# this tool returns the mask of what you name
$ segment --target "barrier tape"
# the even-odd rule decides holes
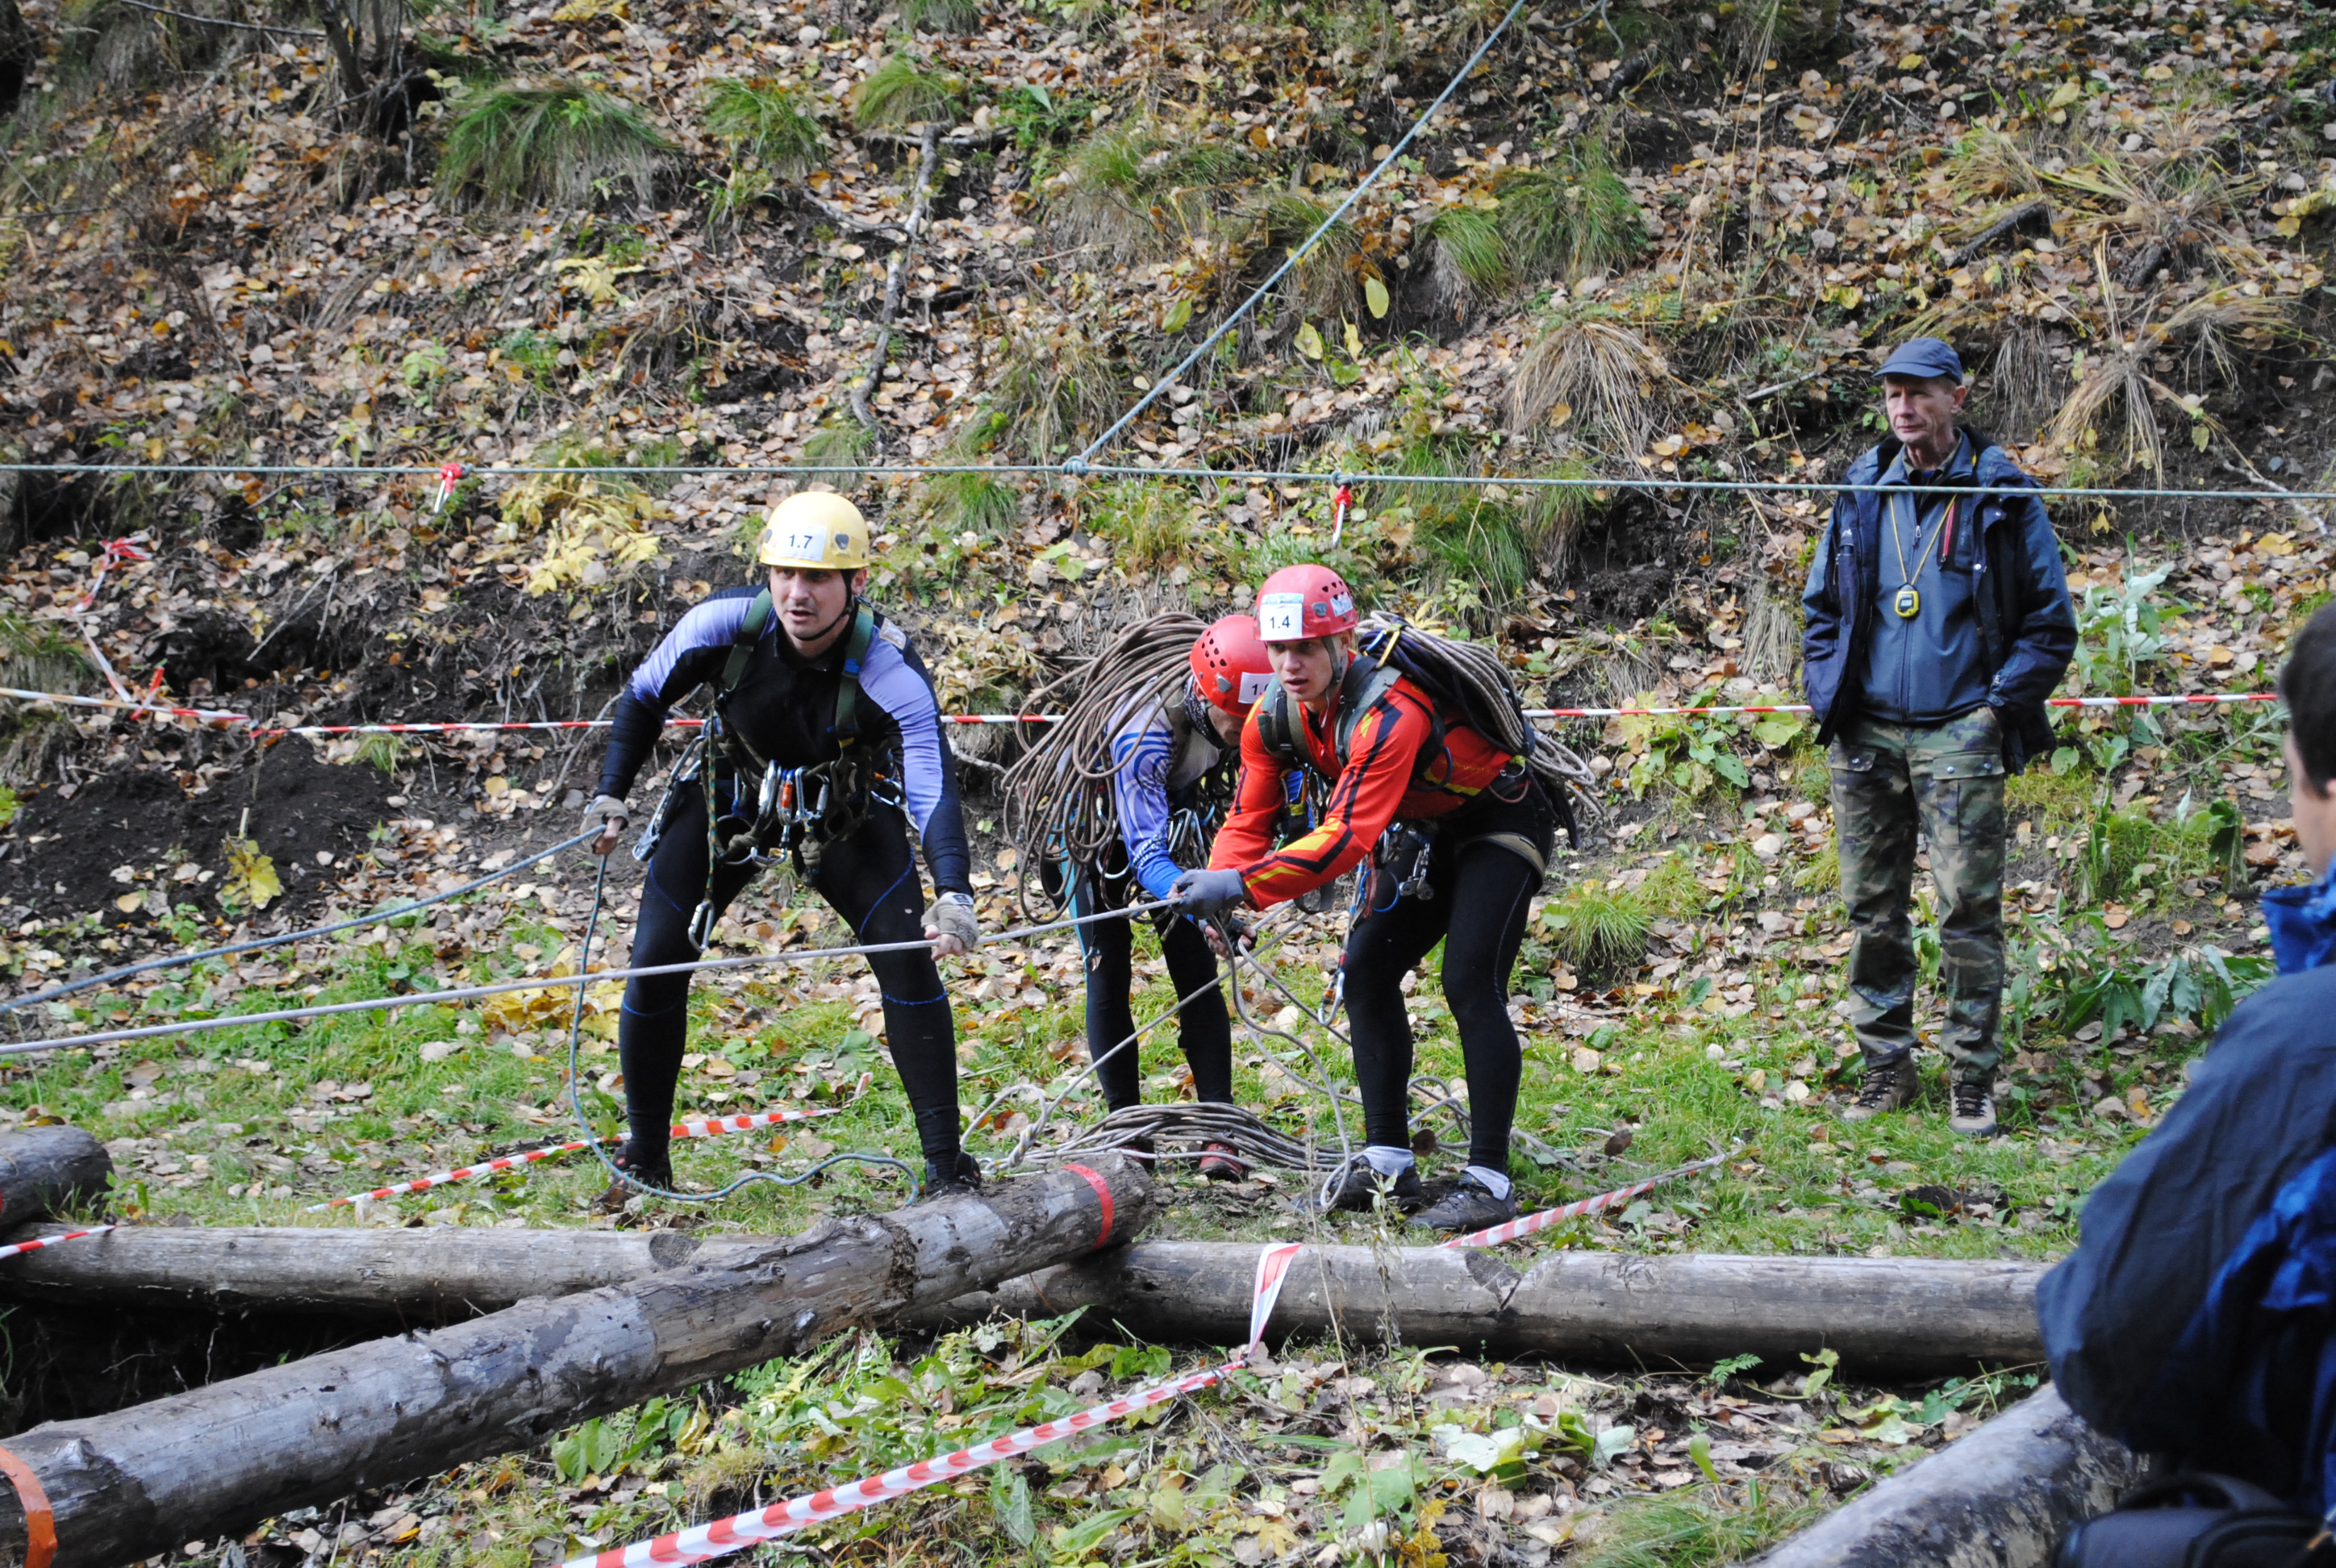
[[[1264,1249],[1259,1260],[1254,1280],[1250,1341],[1240,1357],[1216,1367],[1201,1369],[1042,1424],[842,1486],[803,1496],[670,1534],[570,1560],[562,1568],[661,1568],[711,1560],[917,1491],[1207,1388],[1247,1365],[1260,1348],[1264,1329],[1301,1243],[1289,1242]]]
[[[528,1151],[307,1206],[300,1212],[317,1214],[339,1207],[429,1190],[435,1187],[516,1168],[590,1147],[594,1142],[618,1142],[618,1135],[598,1139],[576,1140]],[[674,1123],[668,1135],[674,1137],[701,1137],[834,1115],[834,1109],[806,1110],[779,1110]]]
[[[591,730],[611,728],[614,720],[417,722],[364,725],[273,726],[262,725],[251,716],[227,710],[204,709],[0,687],[0,696],[25,701],[160,715],[209,723],[245,725],[258,737],[379,735]],[[1806,714],[1814,711],[1806,703],[1698,706],[1527,708],[1522,711],[1528,719],[1635,716],[1710,716],[1751,714]],[[2279,701],[2276,692],[2057,697],[2046,699],[2048,707],[2127,707],[2218,705]],[[939,716],[941,722],[967,726],[1055,723],[1065,716],[1053,714],[965,714]],[[701,727],[703,718],[669,719],[670,728]]]
[[[75,1240],[103,1234],[117,1229],[115,1225],[108,1223],[29,1240],[0,1247],[0,1260],[47,1248]]]
[[[54,1559],[57,1544],[53,1508],[35,1471],[27,1464],[5,1446],[0,1446],[0,1473],[5,1474],[16,1493],[25,1522],[26,1541],[24,1568],[47,1568]]]
[[[1540,1212],[1479,1231],[1457,1236],[1438,1244],[1446,1248],[1482,1247],[1501,1243],[1625,1203],[1665,1183],[1724,1163],[1731,1155],[1721,1154],[1659,1174],[1642,1182],[1599,1194],[1557,1208]]]

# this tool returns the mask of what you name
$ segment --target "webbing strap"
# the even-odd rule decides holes
[[[719,695],[726,696],[734,691],[744,678],[753,654],[771,619],[774,609],[769,589],[765,589],[756,594],[734,636],[719,682]]]
[[[859,604],[844,647],[842,677],[839,681],[832,735],[847,748],[859,737],[857,712],[861,670],[875,634],[875,620],[872,608],[863,602]]]

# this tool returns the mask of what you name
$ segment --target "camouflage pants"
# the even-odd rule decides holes
[[[1909,918],[1918,828],[1927,840],[1939,912],[1940,981],[1946,998],[1946,1019],[1938,1037],[1958,1081],[1990,1078],[2000,1058],[1997,1037],[2004,970],[2001,890],[2005,846],[2004,773],[2000,722],[1991,709],[1983,707],[1938,726],[1909,726],[1862,719],[1848,725],[1833,744],[1829,758],[1843,891],[1854,938],[1849,961],[1850,1016],[1869,1066],[1898,1058],[1914,1044],[1913,997],[1918,968]]]

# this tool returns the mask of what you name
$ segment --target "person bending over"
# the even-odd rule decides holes
[[[2190,1084],[2160,1124],[2085,1201],[2078,1248],[2040,1281],[2037,1304],[2055,1385],[2069,1406],[2094,1427],[2143,1453],[2254,1484],[2316,1514],[2336,1500],[2336,607],[2322,607],[2298,637],[2279,681],[2292,726],[2286,741],[2293,829],[2315,881],[2265,892],[2263,904],[2280,976],[2236,1008],[2190,1073]]]
[[[1242,721],[1271,678],[1267,654],[1250,615],[1228,616],[1205,628],[1192,616],[1175,612],[1133,626],[1061,685],[1076,694],[1063,719],[1010,771],[1004,786],[1018,844],[1076,917],[1124,909],[1137,898],[1167,900],[1183,871],[1202,865],[1231,796]],[[1205,1104],[1232,1105],[1231,1025],[1209,944],[1192,916],[1164,910],[1153,914],[1172,987],[1182,999],[1177,1025],[1196,1100]],[[1113,919],[1077,927],[1086,973],[1085,1025],[1089,1054],[1110,1110],[1141,1104],[1141,1076],[1133,1008],[1133,922]],[[1203,1149],[1198,1170],[1211,1179],[1237,1180],[1247,1173],[1231,1147],[1212,1142]],[[1148,1140],[1130,1146],[1148,1154]]]
[[[628,821],[625,800],[675,702],[701,686],[712,688],[712,714],[693,765],[681,769],[650,827],[632,967],[688,962],[701,954],[722,911],[772,857],[787,852],[799,873],[867,944],[930,940],[932,950],[871,955],[881,985],[888,1047],[912,1108],[926,1169],[926,1195],[978,1187],[978,1169],[960,1147],[952,1015],[934,956],[966,952],[979,941],[956,777],[930,681],[903,631],[861,599],[870,559],[866,521],[844,497],[805,492],[773,508],[757,552],[767,583],[722,591],[690,609],[627,682],[585,827],[604,830],[592,849],[605,857]],[[616,1163],[638,1182],[670,1188],[668,1131],[686,1037],[689,974],[635,978],[628,983],[618,1033],[629,1129]],[[927,909],[910,846],[906,825],[914,824],[938,894]]]
[[[1529,911],[1554,845],[1558,813],[1526,761],[1494,744],[1391,667],[1355,655],[1356,604],[1346,582],[1325,567],[1301,564],[1274,573],[1259,592],[1257,617],[1279,684],[1261,698],[1241,731],[1241,771],[1234,807],[1212,852],[1209,869],[1179,879],[1183,907],[1203,914],[1270,906],[1327,883],[1373,854],[1362,915],[1351,927],[1343,960],[1355,1069],[1364,1106],[1368,1148],[1329,1195],[1333,1207],[1366,1209],[1383,1187],[1422,1227],[1459,1232],[1499,1222],[1518,1213],[1507,1158],[1521,1074],[1521,1047],[1507,1009],[1508,984]],[[1443,987],[1461,1038],[1469,1092],[1470,1159],[1455,1191],[1428,1206],[1410,1144],[1406,1106],[1415,1045],[1399,983],[1441,940]],[[1326,809],[1314,830],[1276,849],[1273,833],[1288,802],[1286,776],[1306,769],[1327,785]]]

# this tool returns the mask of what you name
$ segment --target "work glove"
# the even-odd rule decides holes
[[[585,810],[579,831],[600,830],[599,836],[587,846],[588,852],[604,858],[613,851],[628,822],[628,808],[623,801],[614,796],[601,794],[595,797]]]
[[[941,892],[925,914],[924,937],[932,942],[935,957],[968,953],[980,943],[980,932],[971,895],[962,892]]]
[[[1240,872],[1231,869],[1188,871],[1178,877],[1171,890],[1181,911],[1204,917],[1212,917],[1236,909],[1246,903],[1247,894],[1244,879]]]

